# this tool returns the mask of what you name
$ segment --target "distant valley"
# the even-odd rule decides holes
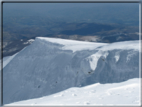
[[[32,28],[26,29],[28,28],[22,28],[16,31],[4,30],[3,35],[3,57],[12,55],[21,50],[25,47],[31,44],[31,42],[28,42],[29,40],[34,39],[38,36],[41,37],[47,37],[60,38],[76,40],[84,41],[97,42],[110,43],[122,41],[137,40],[139,40],[138,26],[129,26],[117,24],[110,24],[92,23],[56,23],[57,27],[56,25],[53,29],[51,26],[50,32],[48,28],[47,33],[45,29],[39,28],[38,27],[38,31],[34,27]],[[39,33],[36,32],[43,32],[41,34],[40,36]],[[46,32],[44,32],[41,31],[43,30]],[[10,32],[12,33],[9,33]],[[26,42],[28,43],[25,43]]]
[[[32,39],[35,39],[35,37],[48,37],[57,38],[70,39],[82,41],[100,42],[107,43],[117,42],[121,41],[138,40],[139,38],[138,31],[139,33],[139,4],[137,3],[100,3],[79,3],[81,4],[75,3],[42,3],[38,4],[34,3],[30,4],[26,3],[17,4],[13,3],[6,3],[3,8],[3,56],[9,56],[21,50],[25,47],[31,43],[24,44]]]

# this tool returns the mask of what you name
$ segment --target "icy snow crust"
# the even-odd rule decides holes
[[[53,94],[64,90],[73,87],[80,87],[96,83],[112,83],[121,82],[133,78],[139,78],[139,41],[134,41],[120,42],[111,44],[101,43],[94,43],[77,41],[60,39],[50,38],[38,37],[32,44],[14,56],[5,66],[3,70],[3,98],[4,104],[11,103],[17,101],[30,99]],[[119,56],[119,60],[118,58],[116,62],[116,56]]]
[[[12,106],[16,106],[20,105],[27,106],[36,106],[49,105],[47,106],[53,105],[57,106],[58,105],[112,105],[110,106],[118,105],[122,105],[139,106],[141,105],[140,96],[140,80],[135,78],[121,83],[107,84],[101,84],[97,83],[92,85],[87,86],[78,88],[76,87],[70,88],[61,92],[48,96],[46,96],[34,99],[23,101],[13,103],[6,105]]]

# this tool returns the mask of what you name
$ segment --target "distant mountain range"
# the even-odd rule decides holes
[[[29,44],[23,44],[31,39],[35,39],[35,37],[51,37],[58,38],[71,39],[85,41],[100,42],[109,43],[121,41],[135,40],[139,40],[138,32],[139,32],[138,28],[139,24],[139,3],[4,3],[3,8],[3,56],[13,55],[15,53],[19,51]]]
[[[3,34],[3,56],[7,56],[12,55],[30,44],[30,43],[25,44],[26,41],[27,43],[30,39],[34,39],[39,35],[43,37],[49,37],[60,38],[77,40],[84,41],[98,42],[109,43],[117,42],[121,41],[138,40],[139,40],[139,34],[138,27],[134,26],[127,26],[116,24],[108,24],[90,23],[56,23],[57,26],[48,33],[48,29],[47,32],[42,32],[42,30],[43,29],[37,29],[43,34],[38,34],[37,31],[35,33],[34,27],[32,28],[27,29],[27,28],[14,31],[4,31]],[[47,31],[45,30],[43,30],[43,31]]]

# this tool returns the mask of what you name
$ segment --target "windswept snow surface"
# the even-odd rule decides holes
[[[8,56],[3,58],[3,68],[15,57],[17,53],[11,56]]]
[[[66,50],[72,50],[73,52],[85,50],[91,50],[95,49],[100,46],[106,45],[108,44],[103,43],[99,43],[85,42],[73,40],[69,40],[56,38],[57,39],[53,38],[49,38],[41,37],[37,37],[37,39],[39,39],[43,41],[47,41],[53,43],[62,45],[63,46],[59,49]]]
[[[119,42],[111,44],[101,43],[94,43],[69,40],[53,38],[37,37],[34,42],[23,50],[19,52],[16,56],[11,59],[9,63],[6,63],[3,69],[3,98],[4,104],[6,104],[18,101],[36,98],[53,94],[67,89],[73,87],[81,87],[96,83],[116,83],[125,81],[129,79],[135,78],[139,78],[139,41],[135,41]],[[116,61],[116,56],[119,56],[119,60]],[[75,96],[75,94],[72,95]]]
[[[83,87],[73,87],[58,93],[50,95],[51,96],[46,96],[34,99],[23,101],[13,103],[6,105],[9,106],[16,106],[21,105],[26,106],[49,105],[57,105],[97,105],[122,105],[139,106],[141,105],[140,94],[140,79],[132,79],[121,83],[105,84],[96,83],[96,84],[91,85]]]
[[[16,56],[19,52],[11,56],[4,57],[3,60],[3,68]],[[26,48],[24,48],[20,51],[22,51]],[[1,67],[0,65],[0,69],[1,71]],[[0,61],[1,63],[1,59]]]

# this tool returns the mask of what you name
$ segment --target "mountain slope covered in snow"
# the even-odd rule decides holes
[[[130,105],[132,106],[137,105],[137,106],[141,105],[140,95],[140,79],[135,79],[137,78],[123,82],[119,83],[107,84],[102,84],[98,83],[91,85],[83,87],[73,87],[58,93],[56,93],[52,95],[29,100],[21,101],[9,104],[7,105],[12,106],[16,106],[21,105],[26,106],[49,105],[71,105],[112,105]]]
[[[3,69],[3,98],[4,104],[11,103],[17,101],[40,97],[53,94],[64,90],[73,87],[80,87],[96,83],[113,83],[125,81],[132,78],[139,78],[139,41],[133,41],[119,42],[110,44],[102,43],[96,43],[68,40],[51,38],[37,37],[33,43],[29,46],[24,49],[11,58],[8,63],[6,63]]]

